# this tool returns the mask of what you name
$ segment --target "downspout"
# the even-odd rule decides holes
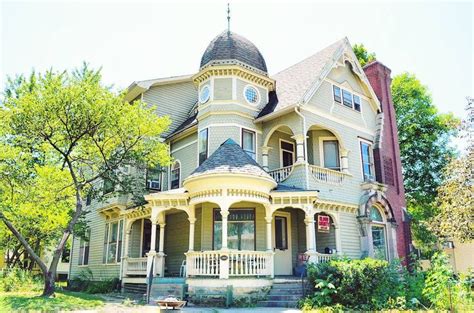
[[[300,113],[299,106],[296,106],[294,110],[297,115],[298,115],[302,118],[303,126],[303,143],[305,162],[305,174],[306,186],[306,190],[309,190],[309,174],[308,159],[306,133],[306,120],[304,115]]]

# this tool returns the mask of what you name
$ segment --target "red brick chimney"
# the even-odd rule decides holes
[[[391,70],[380,62],[376,61],[365,66],[364,71],[381,105],[383,116],[383,128],[380,134],[379,142],[379,146],[374,149],[374,156],[376,176],[376,180],[381,183],[387,185],[386,197],[392,208],[397,225],[397,243],[398,257],[405,258],[411,253],[411,242],[410,219],[406,211],[406,202],[404,190],[398,135],[395,112],[391,92]]]

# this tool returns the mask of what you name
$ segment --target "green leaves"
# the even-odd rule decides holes
[[[363,66],[376,60],[376,54],[374,53],[369,53],[363,44],[356,44],[353,46],[353,50],[361,66]]]

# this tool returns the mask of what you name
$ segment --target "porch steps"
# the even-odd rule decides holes
[[[144,295],[142,294],[146,294],[147,290],[147,285],[144,283],[125,283],[123,287],[125,293],[139,294]]]
[[[162,278],[158,277],[155,277],[151,286],[150,297],[150,302],[163,298],[170,296],[172,296],[180,299],[184,299],[187,291],[187,286],[185,282],[185,278],[175,277],[166,277]]]
[[[257,304],[258,307],[280,307],[293,308],[297,307],[298,301],[303,298],[303,293],[301,281],[300,279],[291,277],[292,278],[276,278],[273,283],[272,287],[267,295],[266,300],[260,301]]]

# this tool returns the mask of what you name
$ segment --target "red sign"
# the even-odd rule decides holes
[[[318,232],[329,233],[330,231],[330,217],[326,215],[318,215]]]

